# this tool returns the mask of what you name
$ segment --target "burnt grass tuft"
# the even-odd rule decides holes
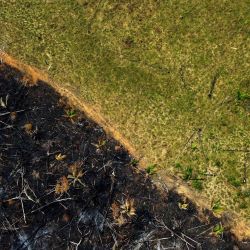
[[[101,127],[91,121],[81,112],[68,104],[67,100],[46,83],[40,82],[35,86],[29,87],[21,84],[22,74],[9,66],[2,64],[0,68],[0,202],[0,249],[135,249],[237,249],[244,248],[244,244],[236,241],[227,229],[220,235],[212,234],[213,228],[221,222],[208,213],[206,215],[207,220],[200,221],[196,207],[189,201],[170,190],[156,188],[149,175],[133,164],[133,159],[120,144],[106,134]],[[180,204],[187,204],[187,206],[180,207]]]

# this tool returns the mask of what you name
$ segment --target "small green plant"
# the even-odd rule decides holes
[[[176,163],[175,166],[175,168],[180,169],[182,169],[183,168],[181,164],[180,163]]]
[[[71,119],[75,117],[76,115],[76,111],[72,109],[71,110],[67,110],[66,113],[66,115],[65,116]]]
[[[134,159],[132,159],[130,163],[131,166],[137,166],[139,162],[138,160]]]
[[[223,234],[224,232],[224,228],[221,223],[219,224],[217,224],[213,229],[213,233],[217,236],[219,236]]]
[[[250,198],[250,189],[243,191],[242,192],[242,196],[245,198]]]
[[[99,139],[97,144],[93,143],[91,144],[93,145],[98,149],[100,149],[104,146],[106,145],[107,141],[104,139]]]
[[[247,202],[243,201],[243,202],[239,204],[239,208],[241,209],[245,209],[249,206],[247,206]]]
[[[237,178],[233,176],[229,176],[227,179],[230,184],[235,187],[236,187],[236,188],[241,186],[241,181],[239,179],[235,179]]]
[[[250,95],[242,92],[238,90],[237,93],[237,100],[242,101],[248,99],[250,99]]]
[[[220,160],[216,160],[215,163],[216,166],[220,168],[220,166],[221,168],[223,164],[222,163]]]
[[[213,212],[215,213],[219,213],[223,211],[223,206],[222,208],[221,201],[220,200],[216,200],[213,205],[212,208]]]
[[[193,171],[192,167],[188,167],[184,170],[183,179],[183,180],[187,181],[191,179],[192,177]]]
[[[204,188],[203,187],[202,181],[197,179],[198,180],[192,180],[192,187],[199,191],[200,191]]]
[[[197,150],[198,148],[197,144],[196,143],[192,143],[191,146],[192,151],[193,150]]]
[[[149,165],[146,169],[146,172],[150,175],[152,175],[156,173],[156,164],[151,164],[153,165]]]

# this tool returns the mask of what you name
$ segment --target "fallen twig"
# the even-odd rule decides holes
[[[64,201],[73,200],[73,198],[63,198],[65,199],[56,200],[47,204],[44,205],[36,209],[31,211],[30,213],[33,213],[43,209],[44,208],[56,203]]]
[[[170,232],[172,236],[175,236],[182,240],[182,241],[186,243],[186,245],[192,247],[192,248],[196,248],[196,246],[194,246],[190,243],[183,237],[185,237],[195,243],[197,244],[195,245],[199,245],[201,244],[183,233],[180,234],[183,236],[180,236],[180,235],[176,233],[167,226],[164,222],[165,221],[159,221],[159,220],[155,218],[156,221],[163,227],[168,231]]]
[[[0,113],[0,117],[3,116],[5,116],[11,114],[13,112],[6,112],[1,114]],[[20,110],[18,111],[14,111],[17,113],[23,112],[27,110]]]
[[[210,84],[210,90],[208,96],[211,100],[215,87],[216,83],[219,77],[219,74],[220,73],[216,72],[212,79],[211,83]]]

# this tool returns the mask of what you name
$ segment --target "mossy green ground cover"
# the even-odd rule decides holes
[[[165,169],[166,173],[177,174],[209,199],[214,210],[224,210],[231,209],[250,221],[250,121],[249,117],[250,107],[249,52],[250,2],[246,0],[232,1],[200,1],[196,0],[148,1],[69,0],[65,1],[20,0],[14,1],[0,0],[0,43],[1,49],[21,60],[48,72],[50,76],[63,85],[71,89],[86,102],[99,108],[104,116],[128,138],[149,164],[157,164],[158,168]]]

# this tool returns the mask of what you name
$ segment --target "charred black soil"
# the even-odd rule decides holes
[[[137,167],[137,163],[120,144],[105,134],[102,128],[90,120],[75,107],[71,107],[66,99],[58,94],[54,89],[44,82],[38,82],[36,86],[25,86],[23,74],[3,64],[0,67],[0,243],[1,249],[135,249],[247,249],[247,245],[241,242],[236,242],[228,230],[224,228],[220,221],[207,212],[202,221],[194,205],[188,200],[165,188],[159,190],[148,175]]]

